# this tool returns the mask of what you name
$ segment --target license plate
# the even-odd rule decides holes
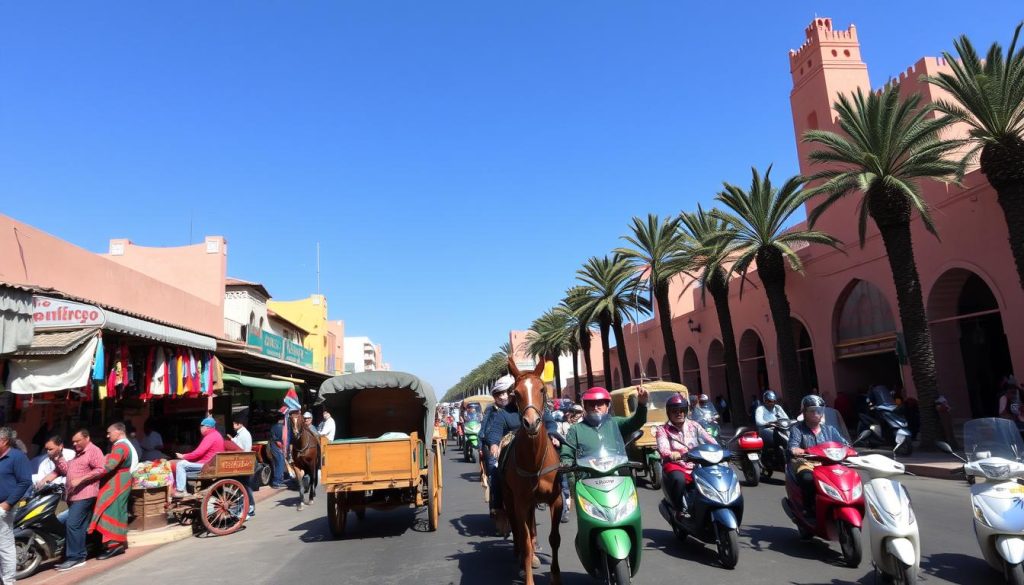
[[[748,457],[751,461],[755,461],[759,460],[759,454],[754,453],[750,453],[749,452]]]

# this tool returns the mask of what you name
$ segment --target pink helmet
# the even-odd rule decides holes
[[[665,404],[665,410],[679,409],[688,410],[689,406],[688,400],[681,394],[677,393],[668,399]]]
[[[585,392],[581,398],[581,402],[594,401],[611,401],[610,393],[604,387],[592,387]]]

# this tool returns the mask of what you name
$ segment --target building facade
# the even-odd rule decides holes
[[[269,300],[268,309],[290,322],[308,331],[304,341],[304,346],[313,352],[313,368],[318,371],[328,373],[328,365],[333,372],[335,345],[333,341],[333,335],[328,329],[328,308],[326,296],[314,294],[307,298],[293,301],[279,301]]]
[[[374,344],[370,338],[365,336],[344,337],[343,348],[345,358],[344,369],[344,374],[356,373],[368,371],[376,371],[385,369],[382,354],[382,350],[380,344]]]

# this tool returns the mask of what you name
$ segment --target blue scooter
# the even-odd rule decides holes
[[[737,476],[729,465],[731,453],[717,444],[702,444],[687,452],[685,460],[694,464],[693,481],[686,491],[687,505],[690,517],[679,519],[677,507],[670,494],[667,485],[663,482],[664,497],[659,506],[659,511],[673,529],[673,533],[682,541],[690,534],[702,542],[717,545],[720,562],[725,569],[733,569],[738,561],[738,528],[742,520],[743,500]]]

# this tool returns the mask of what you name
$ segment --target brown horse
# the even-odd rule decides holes
[[[298,510],[302,510],[304,506],[310,504],[315,496],[318,480],[321,459],[319,437],[309,428],[304,425],[301,417],[291,417],[291,422],[294,440],[291,446],[292,466],[296,473],[296,479],[299,487],[300,499]]]
[[[558,556],[560,541],[559,530],[563,504],[560,486],[556,481],[560,455],[554,447],[544,426],[543,416],[546,394],[545,386],[540,377],[545,365],[543,358],[533,372],[520,372],[510,355],[508,368],[515,379],[513,395],[520,417],[521,427],[517,430],[503,469],[503,505],[512,529],[515,553],[521,565],[526,585],[534,585],[533,569],[540,566],[535,554],[536,524],[535,512],[538,503],[547,503],[551,516],[551,530],[549,538],[552,558],[551,569],[551,584],[561,584]]]

